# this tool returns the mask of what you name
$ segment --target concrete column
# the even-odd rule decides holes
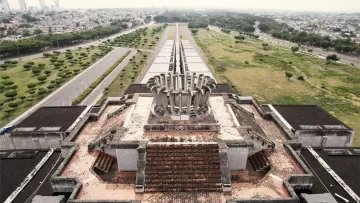
[[[170,104],[171,114],[174,114],[174,94],[172,89],[169,94]]]
[[[194,85],[195,73],[192,73],[191,76],[190,91],[193,91]]]
[[[180,92],[178,96],[179,98],[179,108],[178,115],[181,115],[182,107],[182,92]]]

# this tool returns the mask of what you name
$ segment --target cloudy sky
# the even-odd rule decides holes
[[[143,7],[149,7],[153,6],[158,7],[170,7],[174,8],[181,7],[191,7],[214,8],[229,8],[252,9],[268,9],[300,11],[343,12],[360,12],[360,0],[303,0],[299,1],[289,0],[252,0],[248,1],[242,0],[223,0],[219,1],[211,0],[179,0],[175,1],[163,0],[129,0],[131,1],[123,0],[59,0],[62,8],[121,8],[128,7],[126,8]],[[19,8],[18,0],[8,0],[11,8]],[[26,0],[28,6],[39,6],[39,0]],[[45,0],[47,5],[54,4],[54,0]]]

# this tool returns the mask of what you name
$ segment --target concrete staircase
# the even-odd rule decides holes
[[[100,151],[97,156],[95,163],[94,161],[93,169],[100,172],[100,171],[103,172],[108,173],[114,160],[114,157],[111,156],[106,154],[101,151]]]
[[[270,163],[265,154],[264,150],[262,150],[252,155],[248,158],[255,171],[269,171],[270,169]]]
[[[162,145],[150,145],[147,146],[146,157],[145,184],[145,192],[222,192],[220,166],[219,149],[217,144],[196,144],[186,145],[182,144]]]

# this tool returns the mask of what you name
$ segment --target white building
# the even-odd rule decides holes
[[[43,10],[47,9],[46,8],[45,0],[39,0],[40,9]]]
[[[10,10],[10,9],[9,5],[8,0],[0,0],[0,8],[2,12],[9,12]]]
[[[27,7],[26,2],[25,0],[18,0],[19,2],[21,12],[26,12],[27,11]]]
[[[55,0],[55,9],[56,11],[60,11],[61,10],[59,0]]]

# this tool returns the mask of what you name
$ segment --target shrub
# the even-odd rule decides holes
[[[14,89],[14,90],[18,88],[18,85],[12,84],[14,85],[10,85],[9,88],[10,89]]]
[[[31,89],[35,87],[36,87],[36,83],[30,83],[26,86],[30,89]]]
[[[16,102],[12,102],[8,104],[9,107],[14,108],[18,106],[18,103]]]
[[[27,69],[28,71],[31,67],[32,66],[28,64],[24,64],[26,65],[23,65],[23,68]]]
[[[42,76],[37,77],[37,78],[40,82],[44,82],[47,78],[47,77],[42,75]]]
[[[12,100],[17,94],[18,93],[14,90],[11,90],[5,93],[5,97],[10,97]]]
[[[297,79],[303,81],[304,79],[304,77],[302,76],[298,76]]]
[[[48,58],[52,56],[52,54],[48,53],[43,53],[43,56],[46,58]]]

